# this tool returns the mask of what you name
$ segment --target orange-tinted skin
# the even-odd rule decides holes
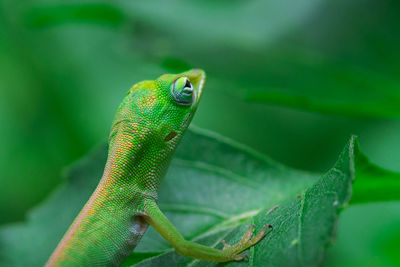
[[[199,102],[205,78],[204,72],[200,70],[191,70],[185,73],[174,75],[170,74],[164,75],[153,81],[144,81],[133,86],[129,91],[118,109],[110,134],[108,158],[103,175],[97,188],[70,227],[47,262],[47,266],[119,266],[136,246],[147,229],[145,202],[157,203],[157,191],[161,181],[167,170],[171,158],[184,132],[188,127]],[[193,85],[193,103],[179,103],[179,97],[171,90],[176,80],[182,77],[187,77]],[[175,88],[178,93],[180,88]]]

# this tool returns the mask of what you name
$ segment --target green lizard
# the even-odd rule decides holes
[[[173,154],[180,140],[191,121],[200,101],[205,80],[205,73],[201,70],[195,69],[176,75],[166,74],[153,81],[145,81],[135,84],[128,92],[118,109],[110,132],[108,157],[103,176],[94,192],[58,245],[48,261],[46,266],[75,266],[79,265],[98,266],[119,266],[137,245],[150,224],[182,255],[204,260],[223,262],[234,260],[241,260],[247,256],[239,253],[262,240],[269,225],[265,226],[257,235],[253,236],[253,228],[252,224],[237,244],[230,246],[225,243],[222,250],[209,247],[185,240],[157,206],[157,193],[161,180],[166,172]]]

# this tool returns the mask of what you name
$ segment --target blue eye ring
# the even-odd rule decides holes
[[[171,91],[172,95],[177,103],[181,105],[189,105],[193,104],[194,100],[194,89],[192,84],[188,78],[186,77],[180,77],[174,81],[171,87]]]

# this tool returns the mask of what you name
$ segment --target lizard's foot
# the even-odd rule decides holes
[[[224,251],[228,252],[231,256],[233,260],[239,261],[245,259],[243,258],[248,258],[247,255],[243,254],[238,254],[241,252],[254,245],[260,241],[266,234],[266,230],[268,229],[272,229],[272,225],[268,224],[266,224],[259,233],[254,236],[253,231],[255,227],[254,225],[250,225],[248,229],[242,237],[240,241],[234,245],[230,245],[225,242],[225,240],[222,241],[223,245],[224,245],[223,250]]]

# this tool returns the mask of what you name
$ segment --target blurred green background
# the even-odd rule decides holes
[[[345,1],[307,0],[295,1],[277,0],[185,1],[181,0],[117,1],[22,1],[0,0],[0,224],[6,224],[24,220],[26,213],[47,196],[63,181],[62,172],[63,168],[106,140],[116,108],[130,86],[137,81],[154,78],[166,72],[179,72],[192,67],[204,68],[208,76],[204,96],[193,123],[201,127],[215,131],[250,146],[289,166],[323,173],[333,164],[351,134],[359,135],[362,149],[375,164],[400,172],[400,19],[400,3],[396,1],[361,0]],[[353,205],[343,212],[338,229],[338,240],[328,253],[327,266],[400,266],[397,250],[400,239],[400,202]]]

